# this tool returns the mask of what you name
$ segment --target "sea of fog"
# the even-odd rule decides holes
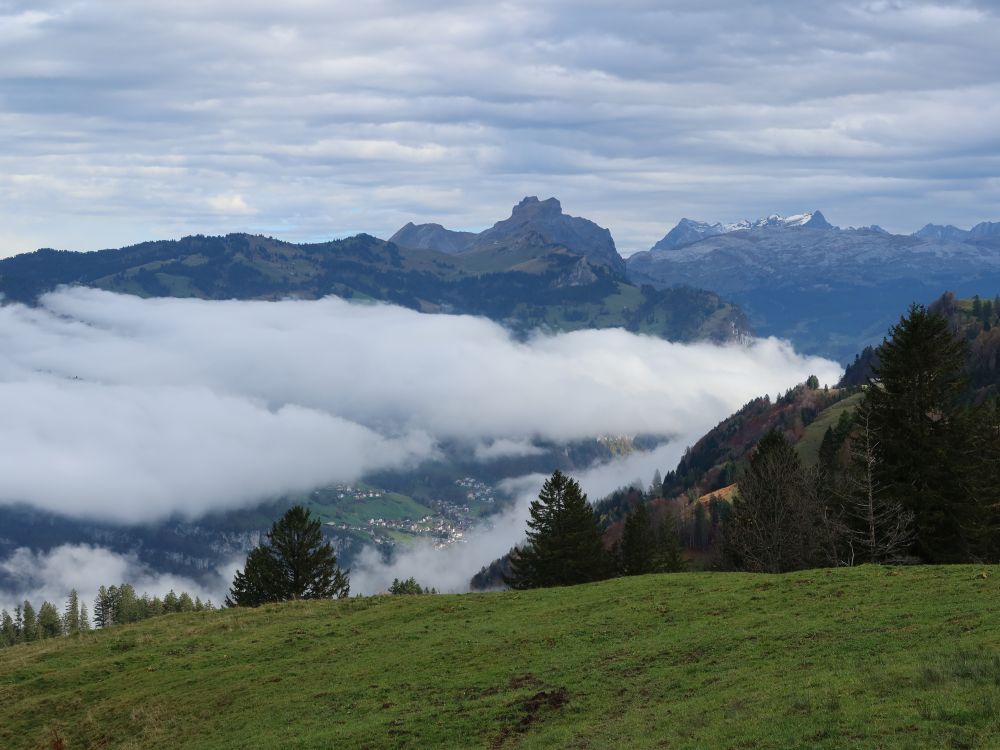
[[[0,308],[0,504],[21,504],[82,521],[146,524],[253,506],[270,498],[338,482],[353,482],[372,471],[413,467],[438,455],[442,441],[464,441],[482,461],[533,450],[532,440],[571,441],[602,435],[662,434],[675,437],[656,450],[590,468],[578,476],[592,499],[676,464],[685,447],[753,397],[779,393],[815,374],[822,383],[836,383],[842,370],[834,361],[798,355],[786,342],[767,338],[744,344],[674,343],[617,329],[514,337],[499,324],[472,316],[428,315],[385,304],[356,304],[332,297],[315,301],[216,301],[141,298],[73,287],[46,295],[37,308],[8,303]],[[218,600],[221,592],[149,569],[136,557],[89,545],[65,545],[48,550],[16,549],[0,566],[17,588],[0,592],[3,607],[26,597],[61,601],[72,587],[89,599],[98,584],[128,579],[150,593],[182,588]],[[413,576],[442,590],[464,590],[472,573],[504,552],[523,535],[528,500],[537,492],[542,476],[509,479],[506,487],[520,500],[463,543],[442,551],[417,546],[385,566],[376,554],[363,555],[352,572],[352,592],[369,593],[384,589],[394,576]]]

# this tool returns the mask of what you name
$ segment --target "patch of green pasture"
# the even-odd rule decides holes
[[[842,413],[849,410],[853,411],[858,407],[863,397],[863,393],[858,392],[830,406],[822,411],[813,422],[808,425],[802,438],[795,446],[802,461],[807,466],[815,466],[818,462],[820,446],[827,429],[835,427]]]
[[[0,650],[0,746],[7,748],[93,747],[192,748],[453,748],[988,748],[1000,745],[1000,569],[968,566],[889,568],[869,566],[781,575],[678,574],[637,577],[563,589],[445,596],[377,597],[330,602],[298,602],[246,610],[170,615],[128,627]]]

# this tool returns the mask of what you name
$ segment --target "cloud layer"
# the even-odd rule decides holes
[[[408,466],[435,455],[440,440],[460,440],[479,447],[481,460],[529,450],[532,437],[562,442],[605,434],[700,434],[753,396],[782,390],[814,373],[824,382],[835,382],[841,369],[831,361],[797,356],[786,343],[766,339],[750,345],[677,344],[615,330],[537,336],[522,342],[489,320],[464,316],[426,315],[387,305],[354,305],[339,299],[274,302],[143,299],[76,287],[45,296],[41,307],[0,306],[0,503],[22,503],[75,517],[136,523],[176,516],[192,518],[337,481],[351,481],[375,469]]]
[[[832,0],[822,3],[718,0],[473,3],[430,0],[350,2],[207,0],[137,5],[119,0],[85,4],[68,0],[0,1],[0,88],[4,93],[0,113],[0,254],[50,246],[85,249],[197,232],[260,231],[294,240],[326,238],[364,231],[385,237],[407,221],[437,220],[455,228],[480,229],[497,220],[524,194],[557,195],[571,213],[587,216],[610,228],[624,252],[647,248],[683,215],[713,220],[822,208],[837,225],[880,223],[890,229],[911,231],[929,220],[967,225],[996,216],[1000,197],[1000,22],[995,4],[981,0]]]

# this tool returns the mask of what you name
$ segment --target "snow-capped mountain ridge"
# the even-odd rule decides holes
[[[827,222],[820,210],[787,216],[773,214],[753,221],[745,219],[734,222],[717,222],[713,224],[706,222],[684,218],[663,238],[653,246],[652,250],[664,250],[690,244],[711,237],[741,231],[749,231],[776,228],[796,228],[837,229]]]
[[[878,343],[902,310],[915,301],[929,303],[947,289],[965,298],[974,294],[992,297],[1000,287],[1000,222],[982,222],[970,230],[931,225],[912,235],[891,234],[875,226],[852,229],[821,229],[811,222],[792,226],[765,226],[727,232],[708,224],[713,235],[697,237],[707,227],[683,221],[653,250],[634,254],[627,259],[631,281],[662,287],[682,285],[711,290],[739,304],[747,312],[757,334],[788,338],[801,350],[847,360],[867,344]]]

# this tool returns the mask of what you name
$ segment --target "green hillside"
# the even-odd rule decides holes
[[[853,412],[860,404],[864,396],[863,392],[859,392],[835,403],[822,411],[813,422],[806,426],[804,433],[796,444],[796,448],[805,466],[815,466],[819,459],[820,446],[827,429],[835,427],[842,414],[846,412]]]
[[[61,639],[0,650],[0,748],[394,748],[399,747],[574,748],[892,748],[997,747],[1000,742],[1000,568],[937,567],[829,569],[779,576],[736,574],[678,574],[622,579],[573,588],[456,596],[381,597],[169,616],[72,639]]]

